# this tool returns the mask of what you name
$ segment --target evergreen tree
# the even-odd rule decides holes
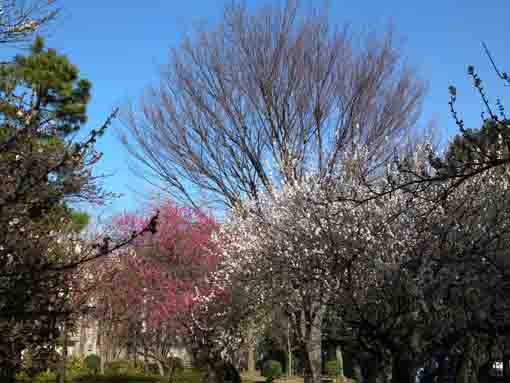
[[[81,257],[72,244],[70,234],[82,228],[87,218],[70,208],[75,200],[97,202],[105,197],[91,173],[91,168],[101,156],[93,148],[96,137],[102,134],[107,125],[96,131],[83,143],[73,142],[72,137],[86,121],[87,104],[90,98],[91,83],[80,78],[78,68],[64,56],[51,49],[45,49],[42,38],[37,38],[28,56],[18,56],[11,62],[0,67],[0,185],[0,334],[0,377],[2,382],[12,381],[14,373],[20,362],[21,351],[28,347],[42,351],[50,349],[58,333],[58,324],[70,314],[69,299],[72,289],[72,267]]]

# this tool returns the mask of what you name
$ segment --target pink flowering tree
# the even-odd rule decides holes
[[[233,341],[234,328],[238,327],[233,319],[231,279],[222,278],[223,274],[217,271],[218,258],[217,243],[212,241],[212,235],[218,228],[217,222],[209,215],[197,209],[179,207],[168,200],[156,206],[159,212],[157,231],[153,234],[147,234],[134,241],[131,246],[119,250],[115,256],[101,261],[94,265],[92,272],[96,289],[90,300],[94,305],[94,311],[101,323],[102,347],[101,353],[108,359],[114,358],[114,345],[108,345],[108,338],[123,338],[115,335],[124,335],[123,347],[127,347],[133,352],[157,362],[162,374],[172,369],[172,351],[175,347],[184,346],[204,365],[210,366],[211,371],[240,344],[240,336]],[[147,217],[134,214],[125,214],[114,219],[112,234],[122,236],[138,230],[146,224]]]

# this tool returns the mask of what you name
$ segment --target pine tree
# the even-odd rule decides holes
[[[5,382],[13,381],[14,371],[19,367],[21,351],[27,348],[42,351],[50,350],[58,333],[58,324],[70,314],[68,302],[72,286],[72,273],[63,271],[77,255],[67,239],[70,233],[81,228],[86,218],[72,209],[72,202],[78,200],[99,201],[105,196],[91,173],[91,168],[101,156],[92,148],[96,138],[107,126],[92,132],[90,138],[79,144],[71,139],[87,120],[87,105],[90,99],[91,83],[79,77],[79,69],[64,56],[51,49],[46,49],[42,38],[36,38],[29,55],[16,57],[13,61],[0,67],[0,192],[0,334],[0,381]]]

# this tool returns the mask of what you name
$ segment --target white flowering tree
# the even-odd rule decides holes
[[[408,182],[406,187],[397,188],[388,194],[378,192],[375,201],[385,202],[379,198],[400,193],[405,209],[391,211],[396,207],[385,203],[389,216],[398,215],[398,219],[389,221],[401,244],[399,261],[392,265],[385,265],[386,271],[377,275],[377,284],[367,282],[361,277],[353,280],[354,285],[337,296],[334,309],[340,319],[338,323],[340,333],[372,356],[364,374],[376,381],[386,366],[392,371],[392,381],[405,382],[414,381],[416,372],[419,367],[436,363],[445,364],[448,357],[448,366],[435,372],[444,380],[446,374],[456,374],[459,381],[467,381],[467,371],[472,371],[471,377],[476,376],[482,365],[490,361],[490,352],[480,350],[493,344],[502,357],[509,354],[507,339],[508,318],[505,314],[507,305],[508,251],[508,190],[509,180],[507,167],[502,164],[464,178],[460,184],[457,177],[413,184],[408,169],[414,167],[415,180],[420,181],[427,171],[434,177],[435,168],[426,166],[427,147],[422,153],[408,160],[406,171],[395,170],[390,179]],[[454,140],[447,150],[448,162],[462,162],[463,152],[457,153],[458,141]],[[371,196],[359,195],[359,201],[374,201]],[[372,273],[376,268],[367,261],[367,272]],[[392,244],[380,242],[379,252]]]
[[[224,227],[222,240],[225,269],[245,283],[250,301],[268,309],[277,306],[289,316],[304,359],[307,382],[318,381],[321,370],[320,348],[323,317],[328,307],[339,315],[337,325],[346,339],[371,356],[370,365],[362,366],[366,375],[375,382],[389,369],[394,381],[412,382],[418,368],[434,360],[448,356],[459,378],[470,368],[478,369],[474,345],[481,347],[497,334],[502,340],[507,328],[505,295],[508,264],[508,173],[505,167],[493,169],[452,188],[445,182],[430,183],[426,189],[399,188],[390,193],[382,193],[373,199],[374,190],[386,190],[388,177],[373,178],[368,185],[362,176],[367,151],[362,150],[344,157],[336,172],[338,178],[328,184],[311,175],[304,182],[296,181],[244,204]],[[410,161],[416,169],[425,167],[428,146],[423,146]],[[389,171],[399,177],[399,168]],[[447,196],[439,205],[439,196]]]
[[[407,223],[407,216],[400,213],[406,206],[408,196],[404,193],[394,193],[383,198],[359,205],[355,199],[370,192],[359,179],[358,173],[366,164],[368,150],[358,150],[356,155],[345,156],[335,172],[339,175],[334,181],[324,182],[315,174],[303,178],[246,203],[232,215],[231,220],[224,227],[222,240],[226,263],[230,273],[245,282],[252,293],[250,298],[269,309],[276,306],[288,315],[301,351],[304,356],[306,382],[319,382],[321,372],[321,345],[322,323],[327,306],[344,291],[355,291],[356,296],[363,297],[373,288],[377,288],[381,274],[394,265],[398,265],[406,255],[405,248],[412,246],[413,226]]]

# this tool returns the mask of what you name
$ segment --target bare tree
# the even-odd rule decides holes
[[[310,170],[318,171],[325,180],[334,178],[343,153],[354,145],[367,147],[373,168],[384,161],[417,123],[424,87],[411,70],[404,65],[391,30],[381,39],[369,35],[358,39],[346,29],[336,28],[325,14],[327,10],[317,10],[304,15],[296,2],[288,1],[283,7],[267,6],[253,12],[240,5],[231,5],[225,9],[223,21],[213,30],[198,29],[170,54],[170,62],[161,72],[160,84],[148,89],[138,108],[130,108],[124,117],[125,128],[120,135],[129,152],[141,167],[137,167],[143,177],[167,191],[180,201],[196,204],[204,200],[228,207],[236,206],[246,198],[257,198],[261,191],[271,191],[282,183],[298,179]]]
[[[197,205],[208,202],[218,207],[235,208],[248,199],[258,200],[262,193],[272,193],[286,183],[302,182],[309,171],[319,174],[319,182],[328,182],[338,177],[345,154],[365,150],[368,165],[364,177],[374,172],[406,142],[418,119],[424,86],[411,69],[405,66],[391,29],[381,38],[370,35],[358,37],[348,29],[334,26],[324,8],[304,13],[297,2],[288,1],[282,6],[266,6],[253,11],[235,3],[225,9],[223,21],[214,29],[197,29],[170,53],[170,63],[162,69],[159,85],[150,87],[142,98],[139,107],[130,107],[124,117],[125,128],[121,133],[122,140],[135,162],[139,175],[171,194],[177,201]]]
[[[35,33],[40,33],[58,14],[57,0],[0,0],[0,44],[17,44],[31,41]]]

